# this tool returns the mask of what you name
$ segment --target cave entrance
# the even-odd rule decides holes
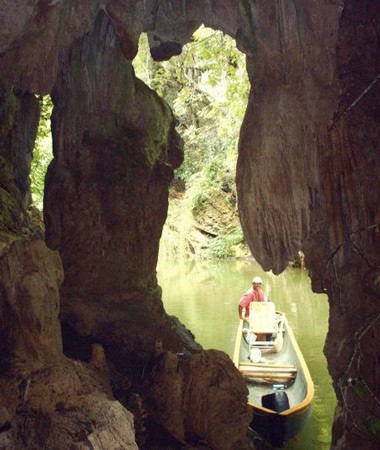
[[[260,275],[264,280],[264,289],[277,306],[284,310],[295,330],[317,387],[316,404],[313,418],[298,442],[289,444],[289,448],[313,447],[317,441],[319,448],[328,448],[331,440],[331,428],[336,400],[323,351],[328,325],[328,296],[312,293],[308,273],[302,268],[290,268],[278,276],[264,272],[254,260],[245,242],[238,218],[235,179],[239,131],[247,103],[250,86],[245,66],[245,56],[237,50],[233,39],[219,31],[201,27],[194,35],[192,41],[184,47],[181,55],[159,63],[153,61],[150,55],[146,36],[141,36],[138,56],[134,61],[136,75],[168,102],[178,120],[177,129],[184,141],[184,163],[175,173],[175,177],[170,187],[168,216],[162,233],[158,266],[158,281],[163,290],[163,302],[168,313],[177,316],[195,335],[197,341],[205,348],[218,348],[232,356],[237,322],[236,304],[253,275]]]
[[[177,315],[184,324],[195,333],[196,338],[205,348],[216,347],[229,353],[233,344],[237,319],[236,304],[253,275],[261,275],[265,282],[265,290],[273,301],[282,301],[285,293],[288,299],[288,314],[293,325],[300,330],[299,319],[305,309],[309,318],[307,324],[323,324],[323,329],[317,330],[311,326],[307,327],[311,334],[300,332],[303,345],[310,348],[311,354],[318,362],[311,367],[314,381],[328,388],[317,400],[318,406],[315,410],[315,419],[304,438],[313,440],[328,446],[335,399],[322,350],[327,328],[327,297],[324,301],[311,292],[309,279],[305,271],[284,273],[279,277],[266,273],[254,262],[243,258],[251,255],[245,245],[238,218],[235,184],[235,176],[239,131],[247,103],[249,84],[245,68],[244,57],[236,48],[233,40],[220,32],[202,28],[180,56],[163,63],[154,63],[147,50],[139,54],[134,63],[137,75],[141,78],[170,104],[178,118],[178,128],[185,142],[185,162],[177,172],[170,189],[170,202],[169,215],[163,232],[158,269],[159,283],[163,288],[163,299],[167,313]],[[175,304],[169,304],[168,293],[170,289],[182,310],[176,310]],[[291,298],[298,295],[302,284],[302,306]],[[210,316],[204,315],[206,302],[210,307]],[[236,261],[222,259],[233,256],[240,258]],[[184,257],[179,265],[173,257]],[[143,36],[140,48],[147,47]],[[202,335],[196,329],[204,330],[206,334]],[[201,295],[199,287],[206,289]],[[220,345],[221,339],[225,339],[225,344]],[[306,443],[302,440],[300,449]]]
[[[218,31],[201,26],[194,34],[191,42],[185,45],[181,54],[167,61],[156,63],[151,58],[146,35],[141,35],[138,55],[133,62],[137,76],[169,103],[178,121],[177,129],[184,142],[184,162],[175,172],[175,177],[170,187],[170,206],[160,245],[160,259],[179,257],[187,257],[200,259],[231,257],[249,254],[238,219],[235,180],[239,132],[247,104],[250,85],[246,71],[245,56],[236,47],[234,39]]]

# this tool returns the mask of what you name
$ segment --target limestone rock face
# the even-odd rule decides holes
[[[28,218],[27,211],[30,202],[29,181],[29,175],[33,148],[38,126],[39,110],[38,103],[35,97],[28,93],[15,93],[10,82],[0,80],[0,119],[1,123],[0,132],[0,205],[1,209],[0,222],[0,248],[14,239],[20,233],[35,235],[33,227]]]
[[[83,448],[90,445],[94,448],[115,448],[136,449],[132,414],[113,398],[108,373],[99,348],[95,347],[92,358],[89,364],[69,360],[62,354],[62,341],[59,320],[59,288],[63,278],[63,267],[58,253],[47,248],[43,241],[18,239],[3,249],[0,259],[0,411],[0,447],[10,449],[33,448],[50,449]]]
[[[161,257],[170,259],[172,254],[176,253],[184,257],[191,257],[195,255],[199,258],[206,259],[221,253],[226,254],[228,249],[231,257],[250,258],[251,254],[245,242],[239,242],[242,238],[240,231],[241,229],[236,204],[236,191],[234,182],[224,183],[218,189],[214,189],[210,198],[203,199],[198,206],[190,211],[188,207],[188,199],[192,198],[197,188],[197,181],[188,183],[185,194],[175,188],[176,180],[171,185],[169,191],[169,207],[163,237],[166,244],[160,248]],[[231,242],[235,241],[236,245],[231,245],[225,239],[225,235]]]
[[[59,318],[59,288],[63,278],[63,269],[59,254],[48,249],[43,241],[25,241],[19,240],[12,243],[2,254],[0,258],[0,299],[1,347],[1,365],[5,370],[14,363],[27,365],[32,360],[34,365],[42,367],[60,357],[62,353],[62,345]]]
[[[94,31],[70,50],[60,72],[60,79],[53,92],[55,107],[53,114],[53,135],[55,142],[55,156],[47,175],[45,210],[47,241],[49,246],[60,251],[65,269],[64,288],[69,287],[80,293],[102,295],[155,284],[155,268],[159,239],[167,210],[167,187],[172,178],[172,168],[182,162],[182,146],[174,128],[174,119],[166,104],[134,77],[131,63],[125,60],[110,22],[104,14],[100,14]],[[63,208],[65,217],[60,215]]]
[[[181,51],[181,46],[189,40],[193,32],[203,23],[223,30],[230,35],[239,37],[239,45],[249,51],[251,41],[251,37],[246,28],[249,6],[242,3],[238,5],[232,0],[222,2],[215,0],[205,0],[200,8],[198,1],[182,2],[175,0],[137,0],[131,3],[119,0],[86,0],[79,3],[75,0],[64,1],[52,0],[3,0],[0,15],[1,23],[6,24],[0,31],[0,72],[15,86],[23,91],[46,94],[50,92],[55,81],[59,67],[59,56],[61,51],[68,47],[77,39],[90,31],[97,15],[101,10],[105,11],[111,22],[124,54],[128,59],[132,59],[137,51],[140,32],[148,32],[153,56],[158,60],[167,59]]]
[[[301,9],[293,1],[274,3],[263,8],[256,1],[254,10],[255,24],[258,30],[256,34],[257,54],[248,60],[252,89],[242,129],[237,174],[237,182],[240,217],[253,253],[265,270],[273,269],[277,273],[281,272],[303,247],[308,238],[323,219],[326,207],[322,190],[319,155],[321,148],[327,144],[327,128],[337,102],[338,90],[334,61],[337,35],[337,25],[342,9],[340,2],[319,4],[318,9],[313,1],[304,2]]]
[[[175,122],[167,105],[135,78],[130,61],[137,49],[138,34],[147,30],[154,59],[167,59],[181,50],[181,47],[202,22],[234,36],[240,49],[246,52],[252,89],[241,134],[236,180],[240,218],[254,256],[265,269],[280,273],[300,249],[305,255],[314,290],[327,292],[330,300],[330,329],[325,349],[339,402],[334,427],[335,448],[377,448],[379,402],[376,378],[379,338],[379,3],[368,0],[239,1],[3,0],[0,15],[0,214],[1,264],[0,318],[4,339],[1,340],[1,439],[19,448],[28,441],[58,448],[65,441],[78,447],[134,446],[117,424],[127,413],[112,401],[106,380],[110,374],[114,389],[124,398],[142,384],[141,372],[150,364],[156,339],[162,339],[165,350],[184,353],[189,357],[189,377],[177,378],[178,395],[165,392],[165,380],[172,375],[176,366],[175,355],[164,364],[169,376],[158,377],[153,391],[145,393],[160,400],[155,411],[156,423],[179,442],[193,434],[219,449],[218,432],[233,446],[239,436],[226,427],[225,415],[219,415],[220,400],[235,402],[242,394],[228,397],[235,370],[220,358],[201,353],[190,332],[165,314],[155,273],[160,235],[167,211],[168,186],[174,169],[182,162],[181,143],[175,131]],[[103,344],[106,357],[96,356],[94,368],[80,363],[80,378],[87,381],[97,365],[101,378],[89,391],[81,387],[78,389],[63,382],[61,393],[74,398],[74,412],[45,388],[57,377],[59,366],[75,386],[78,373],[73,362],[63,359],[58,314],[57,290],[63,275],[56,255],[40,242],[25,242],[25,236],[35,236],[24,212],[29,204],[29,171],[31,150],[37,127],[38,107],[34,95],[52,92],[55,108],[53,117],[54,159],[46,181],[45,217],[48,247],[60,253],[65,278],[60,292],[64,350],[72,356],[90,359],[92,344]],[[206,403],[194,394],[201,391],[211,406],[203,423],[200,414]],[[100,428],[93,428],[84,417],[100,415]],[[246,418],[230,418],[237,430],[243,430]],[[103,412],[106,404],[117,419],[112,424]],[[202,363],[199,384],[191,374]],[[215,392],[211,399],[203,386],[210,383]],[[181,404],[184,420],[174,417]],[[82,408],[78,407],[81,389],[84,389]],[[47,402],[37,403],[40,390]],[[25,421],[17,406],[26,407]],[[22,371],[11,372],[21,360]],[[21,444],[11,432],[18,430]],[[112,438],[106,429],[118,430]]]
[[[99,449],[110,448],[137,449],[134,436],[133,416],[124,407],[105,392],[101,385],[102,379],[94,369],[87,365],[62,358],[58,363],[40,370],[33,371],[28,378],[28,389],[16,411],[12,408],[16,399],[8,395],[2,398],[2,402],[9,412],[13,410],[14,414],[9,420],[10,428],[4,433],[0,434],[0,439],[7,444],[5,448],[13,449],[30,448],[39,448],[43,449],[92,448]],[[4,392],[9,392],[11,384],[8,379],[0,378],[0,386]]]
[[[342,14],[338,42],[338,75],[342,92],[337,110],[331,125],[331,148],[323,154],[323,179],[328,207],[330,248],[330,258],[324,266],[314,264],[319,270],[323,285],[328,290],[330,301],[330,328],[325,348],[339,401],[344,407],[337,410],[333,433],[333,444],[340,448],[377,447],[380,433],[372,428],[379,421],[380,413],[378,356],[380,339],[379,328],[380,319],[379,312],[380,239],[379,228],[380,208],[378,190],[380,185],[379,120],[379,107],[380,89],[378,41],[379,31],[380,5],[369,2],[360,3],[348,1]]]
[[[161,407],[150,416],[150,420],[166,429],[181,442],[185,442],[186,436],[193,444],[202,443],[214,449],[226,450],[238,448],[242,450],[249,448],[245,435],[251,416],[246,403],[247,388],[237,369],[233,367],[231,360],[222,352],[215,350],[201,352],[181,361],[172,353],[165,353],[153,368],[150,375],[152,384],[151,397],[148,403],[157,403]]]
[[[66,326],[78,335],[103,344],[118,360],[118,365],[125,365],[127,353],[148,348],[159,337],[178,352],[185,343],[177,339],[171,319],[164,314],[155,272],[160,236],[167,212],[168,188],[175,167],[183,160],[181,141],[174,128],[174,120],[168,106],[151,91],[135,78],[131,63],[125,60],[109,19],[102,13],[98,18],[93,32],[70,50],[61,69],[61,77],[54,90],[53,134],[55,141],[55,156],[47,175],[45,204],[46,236],[48,245],[60,252],[65,270],[65,279],[61,290],[62,314]],[[189,334],[187,346],[197,349]],[[110,350],[119,342],[118,351]]]
[[[316,3],[307,1],[300,7],[294,2],[280,2],[262,9],[257,4],[257,57],[249,61],[253,88],[241,135],[237,180],[241,219],[254,254],[264,268],[281,272],[290,258],[300,249],[306,254],[306,266],[310,270],[313,289],[317,292],[327,292],[330,300],[330,327],[325,350],[339,403],[333,432],[335,448],[353,449],[361,447],[375,448],[380,435],[373,428],[380,414],[377,387],[379,380],[371,375],[377,372],[374,356],[379,351],[378,330],[379,315],[377,282],[379,271],[379,205],[377,192],[379,184],[378,119],[379,80],[378,71],[379,60],[378,47],[380,7],[374,3],[357,1]]]
[[[47,0],[40,1],[34,0],[29,1],[21,0],[3,0],[0,16],[2,24],[6,24],[0,32],[0,63],[1,73],[7,77],[13,85],[25,92],[26,91],[44,94],[49,93],[54,82],[58,68],[59,54],[62,48],[68,45],[77,37],[88,31],[99,8],[99,0],[84,0],[79,3],[72,0],[63,2],[59,0],[55,1]],[[17,66],[17,70],[12,69]]]
[[[251,414],[246,404],[247,389],[246,384],[227,356],[221,352],[215,351],[208,351],[193,356],[189,361],[187,371],[188,375],[185,381],[184,409],[186,421],[189,432],[202,437],[211,444],[211,448],[225,449],[248,448],[245,436],[245,431],[251,419]]]

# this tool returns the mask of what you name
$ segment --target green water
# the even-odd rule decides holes
[[[331,428],[336,399],[327,370],[327,363],[322,351],[327,331],[328,315],[328,305],[327,296],[312,293],[307,272],[299,269],[289,269],[279,276],[264,272],[257,263],[248,261],[195,262],[161,261],[158,268],[158,281],[163,290],[163,303],[168,314],[175,315],[193,332],[197,341],[206,349],[216,348],[225,352],[232,358],[238,323],[237,302],[250,286],[253,276],[261,276],[263,280],[262,289],[275,304],[276,308],[285,312],[310,370],[315,386],[314,412],[311,421],[297,437],[287,444],[286,449],[310,449],[326,450],[330,448]]]

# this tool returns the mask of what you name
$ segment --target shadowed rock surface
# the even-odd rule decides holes
[[[132,415],[118,402],[113,399],[109,379],[101,369],[98,358],[88,364],[67,359],[63,354],[59,319],[59,287],[63,278],[63,267],[58,253],[48,249],[43,241],[16,240],[4,251],[0,259],[0,316],[1,332],[0,383],[1,396],[0,403],[0,448],[14,449],[29,448],[51,449],[88,448],[136,448]]]
[[[148,32],[153,57],[158,60],[177,54],[201,23],[229,33],[246,54],[252,89],[240,139],[237,178],[239,215],[252,252],[265,269],[280,273],[301,249],[315,291],[328,293],[330,304],[330,328],[325,350],[338,398],[338,406],[333,431],[333,446],[344,449],[378,448],[380,405],[378,392],[379,314],[379,77],[379,4],[370,0],[278,1],[172,1],[142,0],[134,2],[88,0],[81,2],[6,0],[2,2],[0,36],[0,200],[1,275],[0,442],[7,447],[44,448],[136,448],[130,414],[113,396],[134,411],[137,441],[147,448],[178,448],[192,444],[217,449],[244,449],[246,424],[244,384],[229,361],[217,352],[203,352],[189,331],[164,311],[155,273],[159,240],[167,212],[168,185],[183,156],[172,115],[166,103],[135,78],[131,64],[141,32]],[[53,122],[54,156],[46,181],[45,216],[47,246],[39,240],[41,233],[28,218],[30,160],[37,127],[38,105],[34,94],[52,93],[54,103]],[[60,293],[64,357],[58,315],[58,289],[64,278]],[[164,345],[157,356],[157,339]],[[223,413],[226,404],[231,406],[228,417]],[[174,382],[175,392],[166,389]]]

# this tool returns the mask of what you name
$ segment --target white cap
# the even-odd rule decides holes
[[[262,283],[262,279],[259,277],[254,277],[252,283]]]

